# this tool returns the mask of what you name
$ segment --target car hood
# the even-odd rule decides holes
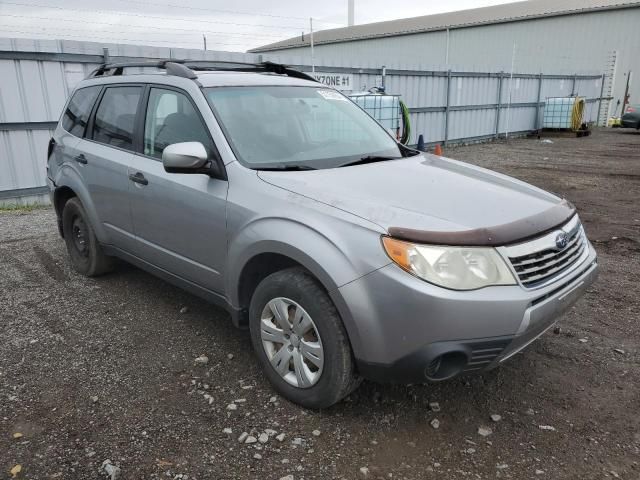
[[[510,177],[465,163],[428,154],[423,154],[403,159],[347,167],[307,171],[259,171],[259,176],[268,183],[327,204],[375,223],[387,231],[395,228],[410,229],[418,231],[465,231],[512,223],[541,214],[560,203],[562,199],[540,189]]]

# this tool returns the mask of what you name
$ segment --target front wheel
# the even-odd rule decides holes
[[[309,408],[326,408],[341,400],[359,385],[351,350],[342,321],[330,298],[314,277],[301,268],[291,268],[269,275],[258,285],[250,304],[250,329],[253,346],[269,380],[280,393],[293,402]]]

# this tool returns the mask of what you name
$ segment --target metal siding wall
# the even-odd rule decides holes
[[[473,110],[451,111],[449,121],[449,132],[448,139],[452,140],[492,135],[494,133],[495,119],[496,111],[489,109]]]
[[[0,123],[57,122],[67,97],[78,82],[85,78],[99,63],[86,63],[32,60],[14,60],[0,59]],[[47,195],[30,195],[23,197],[19,191],[15,197],[7,197],[7,191],[46,186],[46,153],[48,141],[54,130],[29,129],[25,130],[0,130],[0,203],[24,203],[31,200],[42,202],[47,202]],[[110,58],[117,61],[117,57],[161,58],[180,58],[258,62],[258,55],[243,53],[161,48],[132,45],[101,44],[90,42],[19,39],[4,39],[0,40],[0,51],[31,52],[51,52],[102,56],[104,46],[109,49]]]
[[[510,96],[512,104],[538,102],[539,76],[515,76],[511,79],[503,73],[501,93],[498,100],[498,72],[485,73],[475,67],[451,69],[450,89],[447,93],[447,67],[441,64],[410,61],[389,62],[385,66],[398,72],[386,75],[387,92],[400,95],[409,107],[418,110],[411,113],[412,131],[410,143],[416,144],[421,133],[426,143],[442,142],[445,138],[446,104],[449,96],[448,141],[472,140],[476,137],[490,138],[498,133],[525,131],[535,129],[536,109],[534,105],[506,107]],[[54,122],[58,120],[66,98],[78,81],[86,77],[98,63],[77,63],[83,60],[75,57],[69,62],[47,56],[48,60],[0,60],[0,123]],[[92,62],[100,61],[104,47],[108,47],[111,61],[118,61],[118,57],[151,58],[182,58],[255,62],[265,60],[300,66],[305,71],[311,71],[308,55],[285,55],[281,53],[258,55],[227,52],[159,48],[130,45],[107,45],[85,42],[14,40],[0,39],[0,51],[48,52],[89,55]],[[34,130],[0,129],[0,203],[7,202],[7,191],[45,186],[45,151],[52,131],[39,126]],[[318,54],[316,61],[317,67],[352,73],[356,90],[365,90],[381,84],[381,62],[374,59],[353,62],[344,57],[323,58]],[[574,82],[572,76],[564,78],[544,78],[539,98],[570,95]],[[592,99],[599,96],[601,79],[579,79],[575,80],[575,93]],[[598,102],[589,102],[585,111],[585,118],[596,119]],[[501,104],[498,132],[496,128],[497,102]],[[25,198],[47,198],[24,191]]]
[[[608,72],[613,50],[617,52],[616,76],[612,94],[613,106],[623,98],[627,71],[640,72],[640,36],[637,29],[640,24],[640,7],[544,18],[455,29],[450,29],[449,62],[449,68],[459,70],[461,65],[466,70],[478,69],[485,71],[510,71],[514,41],[517,45],[515,59],[515,71],[532,73],[579,74],[596,74]],[[439,31],[376,39],[352,41],[315,46],[316,57],[329,57],[357,63],[364,59],[382,64],[420,62],[424,64],[444,64],[446,55],[446,32]],[[309,47],[282,50],[274,52],[283,55],[305,55],[308,63]],[[640,101],[640,81],[632,82],[630,91],[632,100]]]

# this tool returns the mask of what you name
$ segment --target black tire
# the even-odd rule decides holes
[[[113,258],[104,254],[80,200],[75,197],[68,200],[64,206],[62,214],[62,228],[67,249],[73,268],[79,273],[89,277],[98,276],[113,270]]]
[[[249,310],[250,320],[250,330],[253,347],[267,377],[278,392],[291,401],[307,408],[326,408],[338,402],[354,390],[360,383],[360,378],[356,375],[354,359],[343,323],[334,305],[324,289],[315,278],[302,268],[291,268],[269,275],[259,284],[252,297]],[[312,318],[322,343],[324,360],[323,369],[316,383],[306,388],[300,388],[287,383],[270,363],[261,339],[261,316],[268,302],[277,297],[285,297],[299,304]]]

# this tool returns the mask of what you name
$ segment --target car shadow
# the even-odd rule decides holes
[[[479,375],[460,376],[443,382],[408,385],[396,384],[380,384],[364,380],[358,389],[336,405],[320,412],[308,410],[282,399],[292,414],[305,410],[310,414],[318,413],[324,416],[349,418],[351,422],[362,421],[388,422],[400,415],[409,423],[424,423],[425,412],[431,412],[430,403],[438,402],[442,405],[447,404],[447,416],[463,415],[466,419],[475,412],[481,417],[485,417],[488,406],[511,400],[515,403],[522,403],[518,395],[536,383],[536,369],[531,370],[532,352],[538,349],[534,343],[526,353],[517,354],[505,365]],[[104,278],[108,281],[127,284],[133,290],[170,303],[173,311],[167,312],[166,317],[174,316],[184,305],[190,309],[184,327],[202,336],[216,339],[216,344],[224,349],[220,354],[236,356],[243,366],[240,378],[234,378],[232,371],[226,372],[226,382],[235,383],[242,379],[252,381],[263,390],[275,394],[263,373],[253,352],[248,330],[235,329],[226,311],[145,272],[134,266],[121,262],[114,273]],[[185,341],[189,341],[190,336],[186,334]]]

